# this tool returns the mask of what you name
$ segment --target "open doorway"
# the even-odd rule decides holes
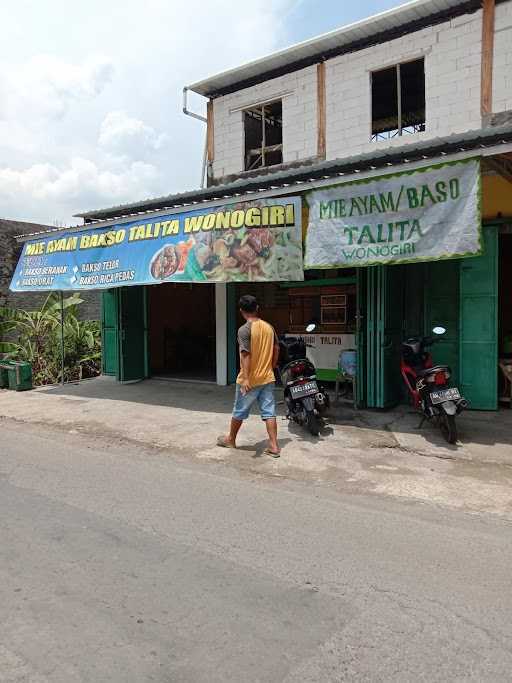
[[[215,309],[215,285],[207,284],[165,283],[161,285],[149,287],[148,297],[149,319],[149,346],[150,370],[153,377],[191,381],[216,382],[216,332]]]
[[[325,271],[310,271],[305,282],[238,283],[235,287],[233,303],[233,336],[243,320],[238,308],[238,300],[242,295],[251,294],[257,297],[262,318],[273,326],[278,336],[307,336],[308,356],[316,367],[317,377],[323,381],[332,382],[336,381],[339,357],[342,350],[354,350],[356,346],[357,316],[357,296],[356,273],[352,271],[346,275],[339,275],[338,271],[330,272],[331,277],[324,277]],[[234,340],[231,349],[233,355],[231,381],[233,381],[239,369],[239,357]],[[314,321],[316,327],[314,331],[307,333],[305,328]]]

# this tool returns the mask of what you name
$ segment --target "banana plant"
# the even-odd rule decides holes
[[[0,307],[0,352],[9,358],[26,361],[32,364],[34,384],[52,384],[62,379],[61,314],[61,301],[58,293],[50,293],[39,310],[33,311]],[[83,300],[75,293],[63,299],[64,317],[63,327],[65,360],[64,367],[65,379],[70,380],[99,374],[101,355],[100,332],[99,322],[93,321],[83,321],[78,318],[78,308]]]

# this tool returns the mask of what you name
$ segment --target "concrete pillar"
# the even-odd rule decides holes
[[[227,339],[227,285],[224,283],[215,283],[216,328],[216,370],[217,384],[223,386],[227,385],[227,354],[228,350]]]

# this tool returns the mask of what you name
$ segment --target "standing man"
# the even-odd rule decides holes
[[[259,318],[257,299],[251,295],[243,295],[239,302],[240,311],[246,322],[238,329],[238,341],[240,353],[240,372],[237,379],[235,401],[229,434],[218,438],[217,445],[229,448],[236,448],[236,438],[244,420],[248,417],[252,404],[257,401],[262,419],[265,423],[269,439],[269,445],[264,452],[274,458],[280,457],[280,450],[277,439],[277,431],[276,408],[274,391],[275,383],[274,368],[278,365],[279,347],[276,333],[271,325]]]

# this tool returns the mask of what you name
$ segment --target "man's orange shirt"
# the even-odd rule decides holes
[[[276,334],[273,327],[268,323],[260,319],[246,322],[238,331],[238,340],[240,352],[245,351],[250,354],[250,375],[248,379],[249,385],[253,387],[270,383],[275,381],[274,371],[272,366],[274,347],[278,342]],[[241,385],[242,381],[241,371],[237,378],[237,383]]]

